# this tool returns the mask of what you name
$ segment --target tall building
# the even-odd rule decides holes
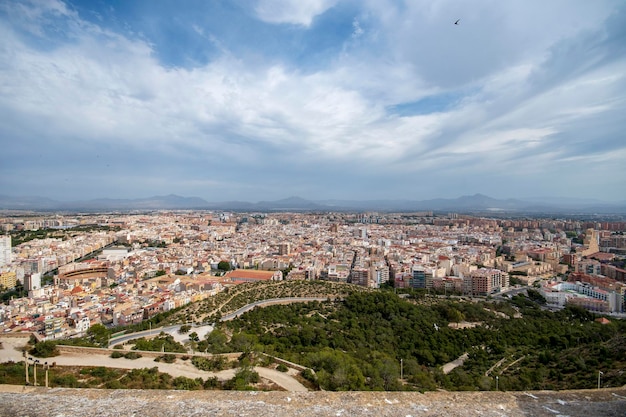
[[[583,247],[582,256],[587,256],[595,253],[600,251],[599,244],[599,235],[597,231],[593,229],[586,229],[585,236],[583,242]]]
[[[36,290],[37,289],[41,288],[41,273],[33,273],[31,274],[26,274],[24,277],[24,288],[28,291]]]
[[[412,270],[412,275],[409,280],[409,286],[412,288],[426,288],[426,275],[424,270],[420,268],[416,268]]]
[[[474,295],[480,295],[484,296],[501,291],[509,287],[509,275],[505,272],[495,269],[481,268],[470,273],[470,276],[464,278],[465,291]]]
[[[380,287],[382,283],[383,284],[388,282],[390,277],[389,268],[385,264],[381,265],[373,265],[370,269],[370,278],[372,282],[372,285],[376,288]]]
[[[351,282],[354,284],[364,286],[368,288],[370,279],[370,271],[368,268],[360,267],[354,267],[351,272]]]
[[[11,236],[0,236],[0,267],[11,263],[12,258],[11,255]]]
[[[278,251],[279,255],[289,255],[291,251],[291,247],[290,243],[282,243],[278,245]]]
[[[0,272],[0,286],[5,289],[10,289],[15,288],[17,281],[16,277],[16,273],[13,271],[8,271],[4,272]]]

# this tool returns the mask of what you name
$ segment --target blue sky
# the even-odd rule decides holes
[[[626,180],[626,2],[594,0],[445,1],[323,0],[103,1],[7,0],[0,2],[0,195],[41,196],[62,200],[147,197],[172,193],[215,201],[234,200],[256,201],[298,196],[309,199],[424,199],[481,193],[498,198],[520,198],[541,196],[591,198],[609,201],[624,200]]]

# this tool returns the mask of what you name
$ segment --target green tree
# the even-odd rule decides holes
[[[95,345],[102,347],[107,347],[109,340],[111,332],[104,325],[100,324],[95,324],[88,329],[86,336],[89,341]]]
[[[251,352],[257,340],[256,336],[251,334],[245,333],[237,333],[232,336],[230,343],[234,351],[242,352],[247,353]]]
[[[229,271],[231,270],[231,266],[229,262],[227,261],[220,261],[218,264],[218,270],[223,271]]]
[[[222,330],[218,329],[214,329],[214,330],[206,335],[205,339],[207,343],[206,348],[207,351],[213,353],[224,353],[228,351],[228,349],[226,346],[228,339],[226,334]]]
[[[29,351],[31,355],[42,358],[51,357],[59,355],[59,352],[56,345],[53,341],[43,341],[35,344]]]
[[[249,384],[257,383],[259,380],[259,374],[250,367],[241,367],[236,373],[234,377],[230,380],[226,382],[224,388],[230,390],[251,390],[255,389]]]

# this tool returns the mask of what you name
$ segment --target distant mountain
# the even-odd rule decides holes
[[[528,205],[521,201],[512,199],[504,200],[499,200],[480,194],[476,194],[471,196],[464,196],[454,199],[410,200],[376,200],[362,201],[328,200],[323,202],[330,207],[344,207],[356,209],[379,210],[423,211],[466,211],[470,210],[479,211],[489,211],[518,210]]]
[[[171,194],[166,196],[156,196],[147,198],[135,199],[97,199],[80,201],[62,202],[46,198],[32,197],[18,197],[0,196],[0,209],[17,210],[48,210],[89,211],[124,210],[185,209],[201,209],[206,208],[209,204],[207,201],[197,197],[183,197]]]
[[[327,210],[329,208],[327,206],[303,199],[299,197],[290,197],[285,199],[274,201],[261,201],[254,206],[258,209],[279,210],[287,210],[291,209],[300,210],[316,210],[323,209]]]
[[[465,212],[542,213],[587,214],[626,214],[626,202],[610,203],[584,199],[565,199],[561,200],[552,198],[535,198],[527,200],[513,199],[497,199],[481,194],[467,195],[452,199],[408,200],[331,200],[311,201],[298,197],[294,197],[273,201],[261,201],[256,203],[241,201],[210,202],[198,197],[186,197],[170,194],[170,195],[136,199],[101,199],[67,202],[56,201],[48,198],[32,197],[15,197],[0,195],[0,210],[79,211],[91,211],[173,210],[197,209],[243,211],[404,211]]]
[[[12,197],[4,195],[0,195],[0,209],[25,210],[37,209],[40,210],[53,209],[57,208],[60,203],[52,199],[34,196]]]

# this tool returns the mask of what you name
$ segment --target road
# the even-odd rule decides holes
[[[288,304],[298,302],[325,301],[329,298],[311,297],[287,297],[285,298],[278,298],[262,300],[254,302],[243,307],[239,309],[232,313],[225,315],[221,318],[221,321],[226,321],[231,320],[258,306],[263,306],[279,304]]]
[[[199,370],[188,361],[178,360],[174,363],[155,362],[153,358],[144,357],[133,360],[122,358],[112,359],[108,354],[80,353],[73,352],[50,358],[40,359],[42,363],[46,361],[50,363],[54,362],[60,366],[99,366],[124,369],[140,369],[157,367],[160,372],[166,373],[174,377],[183,376],[190,378],[199,378],[206,379],[210,377],[216,377],[222,381],[230,379],[234,377],[236,369],[228,369],[218,372],[210,372]],[[260,377],[270,380],[288,391],[298,392],[309,391],[292,376],[298,372],[292,369],[286,374],[273,369],[254,367]],[[23,361],[22,351],[18,350],[27,343],[28,338],[0,338],[3,347],[0,351],[0,362],[18,362]]]
[[[106,354],[95,354],[69,353],[49,359],[61,366],[100,366],[127,369],[137,369],[157,367],[159,371],[174,376],[185,376],[191,378],[199,377],[204,379],[214,376],[221,380],[227,380],[233,377],[237,370],[231,369],[218,372],[208,372],[197,369],[188,361],[181,361],[171,364],[156,362],[151,358],[141,358],[133,360],[122,358],[114,359]],[[260,376],[273,382],[288,391],[298,392],[308,390],[293,377],[298,372],[291,369],[286,374],[269,368],[255,367]],[[180,343],[188,342],[188,334],[181,335],[178,331],[182,325],[172,325],[123,335],[113,338],[109,342],[109,347],[137,338],[155,336],[163,332],[170,334]],[[228,321],[256,307],[278,304],[286,304],[298,302],[324,301],[328,298],[302,297],[289,297],[262,300],[249,304],[233,312],[222,317],[221,321]],[[21,352],[17,350],[26,343],[27,339],[13,338],[2,338],[4,349],[0,350],[0,362],[14,361],[18,362],[23,360]],[[201,339],[213,330],[211,324],[192,328],[191,332],[196,332]]]
[[[186,335],[180,335],[179,330],[182,325],[171,325],[118,336],[110,340],[108,346],[110,347],[134,339],[159,335],[162,332],[170,334],[179,342],[184,343],[189,339]],[[233,319],[256,307],[261,307],[269,305],[282,304],[288,304],[298,302],[325,301],[329,298],[313,297],[288,297],[284,298],[276,298],[257,301],[244,306],[234,312],[224,315],[220,321],[228,321]],[[213,330],[212,325],[202,325],[204,326],[192,327],[191,332],[196,332],[201,339]]]

